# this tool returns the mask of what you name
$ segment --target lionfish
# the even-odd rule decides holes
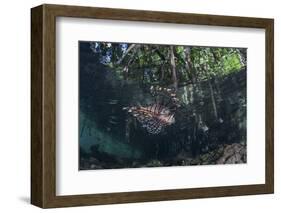
[[[131,115],[136,118],[143,128],[145,128],[148,133],[153,134],[159,134],[166,127],[174,123],[175,123],[175,113],[176,109],[180,106],[179,100],[176,96],[175,92],[171,89],[158,86],[150,86],[150,93],[154,98],[154,102],[149,105],[143,106],[138,106],[126,107],[122,108],[128,112]]]

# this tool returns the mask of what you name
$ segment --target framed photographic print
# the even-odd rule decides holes
[[[192,14],[56,5],[42,5],[31,9],[31,59],[32,92],[31,191],[31,203],[43,208],[153,201],[274,193],[274,188],[274,93],[274,19]]]

